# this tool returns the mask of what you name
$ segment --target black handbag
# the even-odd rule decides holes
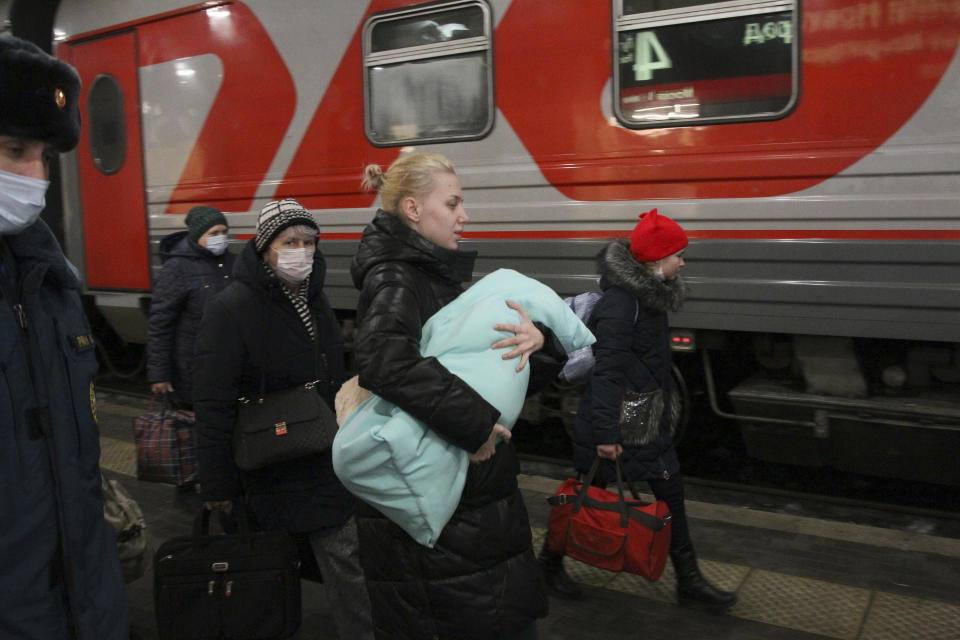
[[[321,453],[330,449],[337,431],[336,417],[316,390],[318,380],[290,388],[265,394],[261,393],[259,398],[239,398],[237,419],[233,434],[233,453],[235,464],[242,470],[249,471],[285,461]]]
[[[276,531],[251,532],[242,505],[238,502],[240,534],[209,535],[210,512],[202,508],[196,517],[192,536],[177,537],[163,543],[154,555],[154,604],[160,640],[194,640],[217,638],[244,640],[291,637],[300,626],[302,613],[299,574],[299,558],[296,544],[288,534]]]

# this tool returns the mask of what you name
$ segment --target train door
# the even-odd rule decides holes
[[[71,45],[70,60],[80,74],[83,87],[80,98],[83,128],[77,156],[83,217],[86,286],[91,290],[145,291],[150,289],[150,273],[141,133],[135,33],[127,32]]]

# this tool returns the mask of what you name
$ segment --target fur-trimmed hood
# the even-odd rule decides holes
[[[643,265],[634,259],[626,242],[619,240],[615,240],[608,244],[598,256],[598,269],[601,276],[601,287],[606,288],[605,284],[618,286],[632,293],[643,306],[663,311],[678,311],[682,305],[686,296],[687,289],[683,278],[679,275],[673,280],[660,280]]]

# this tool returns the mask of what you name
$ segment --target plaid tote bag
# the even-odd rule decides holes
[[[160,409],[155,411],[153,398],[148,412],[134,419],[133,423],[137,457],[137,477],[141,480],[183,485],[197,480],[196,446],[195,441],[195,414],[191,411],[173,409],[165,395]]]

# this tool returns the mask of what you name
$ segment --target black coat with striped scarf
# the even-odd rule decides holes
[[[326,263],[318,249],[304,299],[317,329],[317,340],[312,340],[305,322],[278,279],[265,267],[251,240],[245,247],[234,268],[234,282],[209,303],[200,325],[194,365],[194,398],[197,415],[199,472],[203,499],[213,501],[236,499],[243,494],[259,526],[299,533],[341,526],[353,512],[355,501],[334,474],[330,452],[243,473],[232,463],[231,446],[238,397],[257,393],[264,375],[266,393],[321,379],[320,392],[332,409],[335,394],[345,378],[342,334],[336,318],[323,291]]]

